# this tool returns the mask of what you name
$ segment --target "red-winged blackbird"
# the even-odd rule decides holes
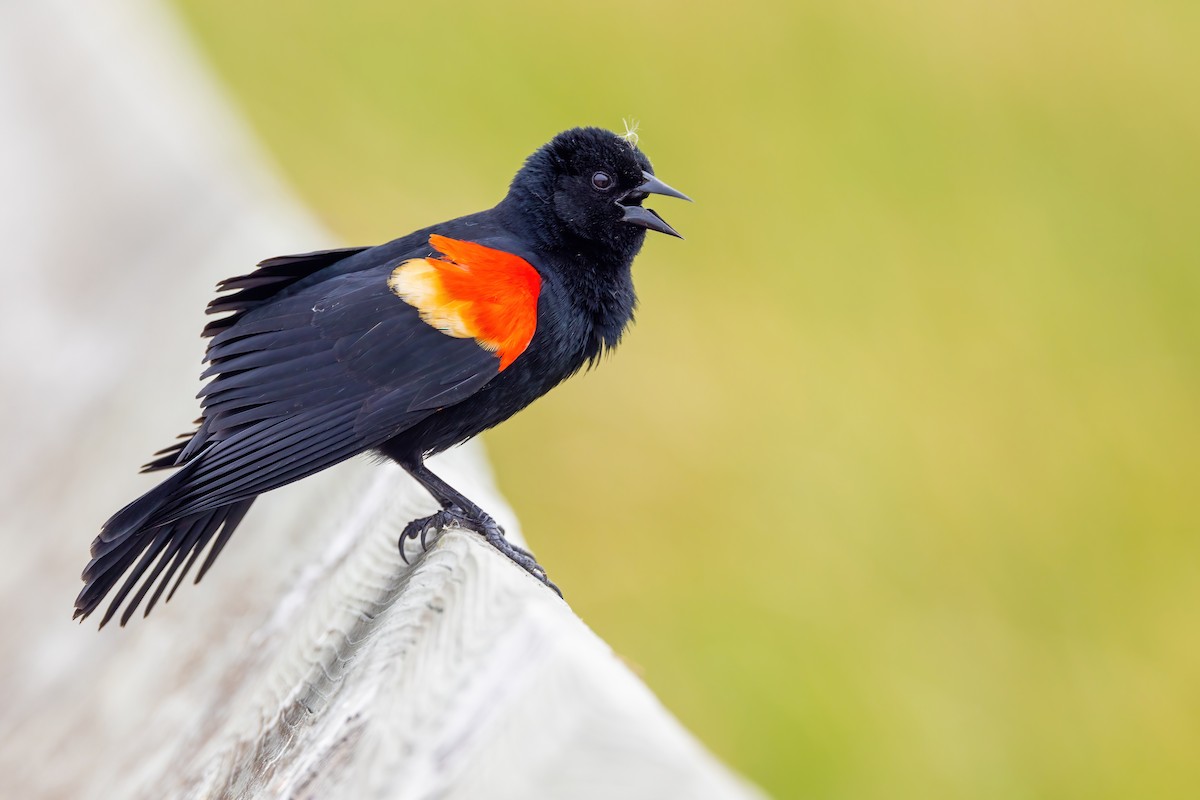
[[[439,502],[441,510],[406,526],[399,544],[451,525],[476,531],[501,552],[556,591],[531,554],[509,543],[491,516],[424,467],[423,460],[500,423],[617,344],[632,317],[636,301],[630,268],[648,230],[680,235],[642,202],[653,193],[688,199],[656,178],[647,157],[623,138],[598,128],[578,128],[561,133],[528,158],[501,202],[492,209],[432,226],[379,246],[338,249],[267,259],[253,273],[223,281],[209,313],[231,312],[207,325],[207,384],[200,393],[203,412],[196,431],[146,465],[144,471],[178,468],[177,472],[112,516],[92,545],[74,615],[86,618],[127,574],[100,623],[106,624],[143,577],[120,619],[123,626],[150,591],[147,615],[176,575],[168,600],[208,543],[212,544],[195,580],[202,578],[257,496],[371,449],[395,460]]]

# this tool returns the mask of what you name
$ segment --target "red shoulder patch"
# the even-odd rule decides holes
[[[405,302],[416,308],[425,322],[450,336],[473,339],[481,346],[498,354],[502,371],[525,350],[535,333],[541,280],[535,268],[525,260],[513,254],[474,243],[432,234],[429,243],[443,257],[406,260],[394,269],[388,281],[390,289]]]

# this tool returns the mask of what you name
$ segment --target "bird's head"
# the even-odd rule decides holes
[[[561,133],[529,157],[512,182],[508,195],[547,246],[572,245],[580,240],[631,257],[640,248],[646,229],[681,236],[655,212],[641,205],[651,193],[690,199],[654,176],[650,161],[632,142],[612,132],[598,128],[576,128]]]

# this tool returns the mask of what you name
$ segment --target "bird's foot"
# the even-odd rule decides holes
[[[422,553],[428,549],[428,537],[430,533],[439,533],[446,528],[451,526],[458,520],[453,509],[445,508],[427,517],[416,519],[406,525],[398,541],[398,547],[402,559],[406,564],[410,563],[406,551],[406,540],[419,541]]]
[[[532,554],[508,541],[501,526],[486,513],[480,511],[478,515],[471,515],[456,506],[449,506],[427,517],[415,520],[407,525],[401,535],[399,542],[400,554],[405,563],[409,563],[405,550],[406,539],[419,541],[423,552],[428,549],[427,536],[433,532],[439,533],[450,526],[473,531],[483,536],[488,543],[516,564],[524,569],[562,597],[562,592],[547,576],[546,572],[538,563]]]
[[[482,534],[487,542],[512,561],[524,569],[551,589],[561,598],[563,593],[548,577],[545,570],[538,563],[532,554],[508,541],[502,528],[487,516],[485,530],[477,531]]]

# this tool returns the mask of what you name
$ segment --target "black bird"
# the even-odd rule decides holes
[[[655,177],[647,157],[625,138],[596,127],[563,132],[528,158],[501,202],[491,209],[419,230],[382,245],[268,258],[251,274],[223,281],[207,311],[227,314],[207,325],[206,379],[198,428],[144,467],[145,472],[173,468],[178,471],[110,518],[92,545],[74,615],[87,618],[123,578],[101,621],[103,627],[142,581],[120,618],[123,626],[150,592],[147,615],[173,579],[168,600],[208,544],[212,544],[195,580],[202,578],[258,496],[371,449],[395,460],[439,502],[441,510],[407,525],[399,543],[451,525],[470,529],[557,592],[531,554],[507,542],[501,527],[482,509],[431,472],[423,461],[505,420],[616,345],[631,320],[636,301],[630,268],[648,229],[679,236],[658,214],[641,205],[650,193],[688,199]]]

